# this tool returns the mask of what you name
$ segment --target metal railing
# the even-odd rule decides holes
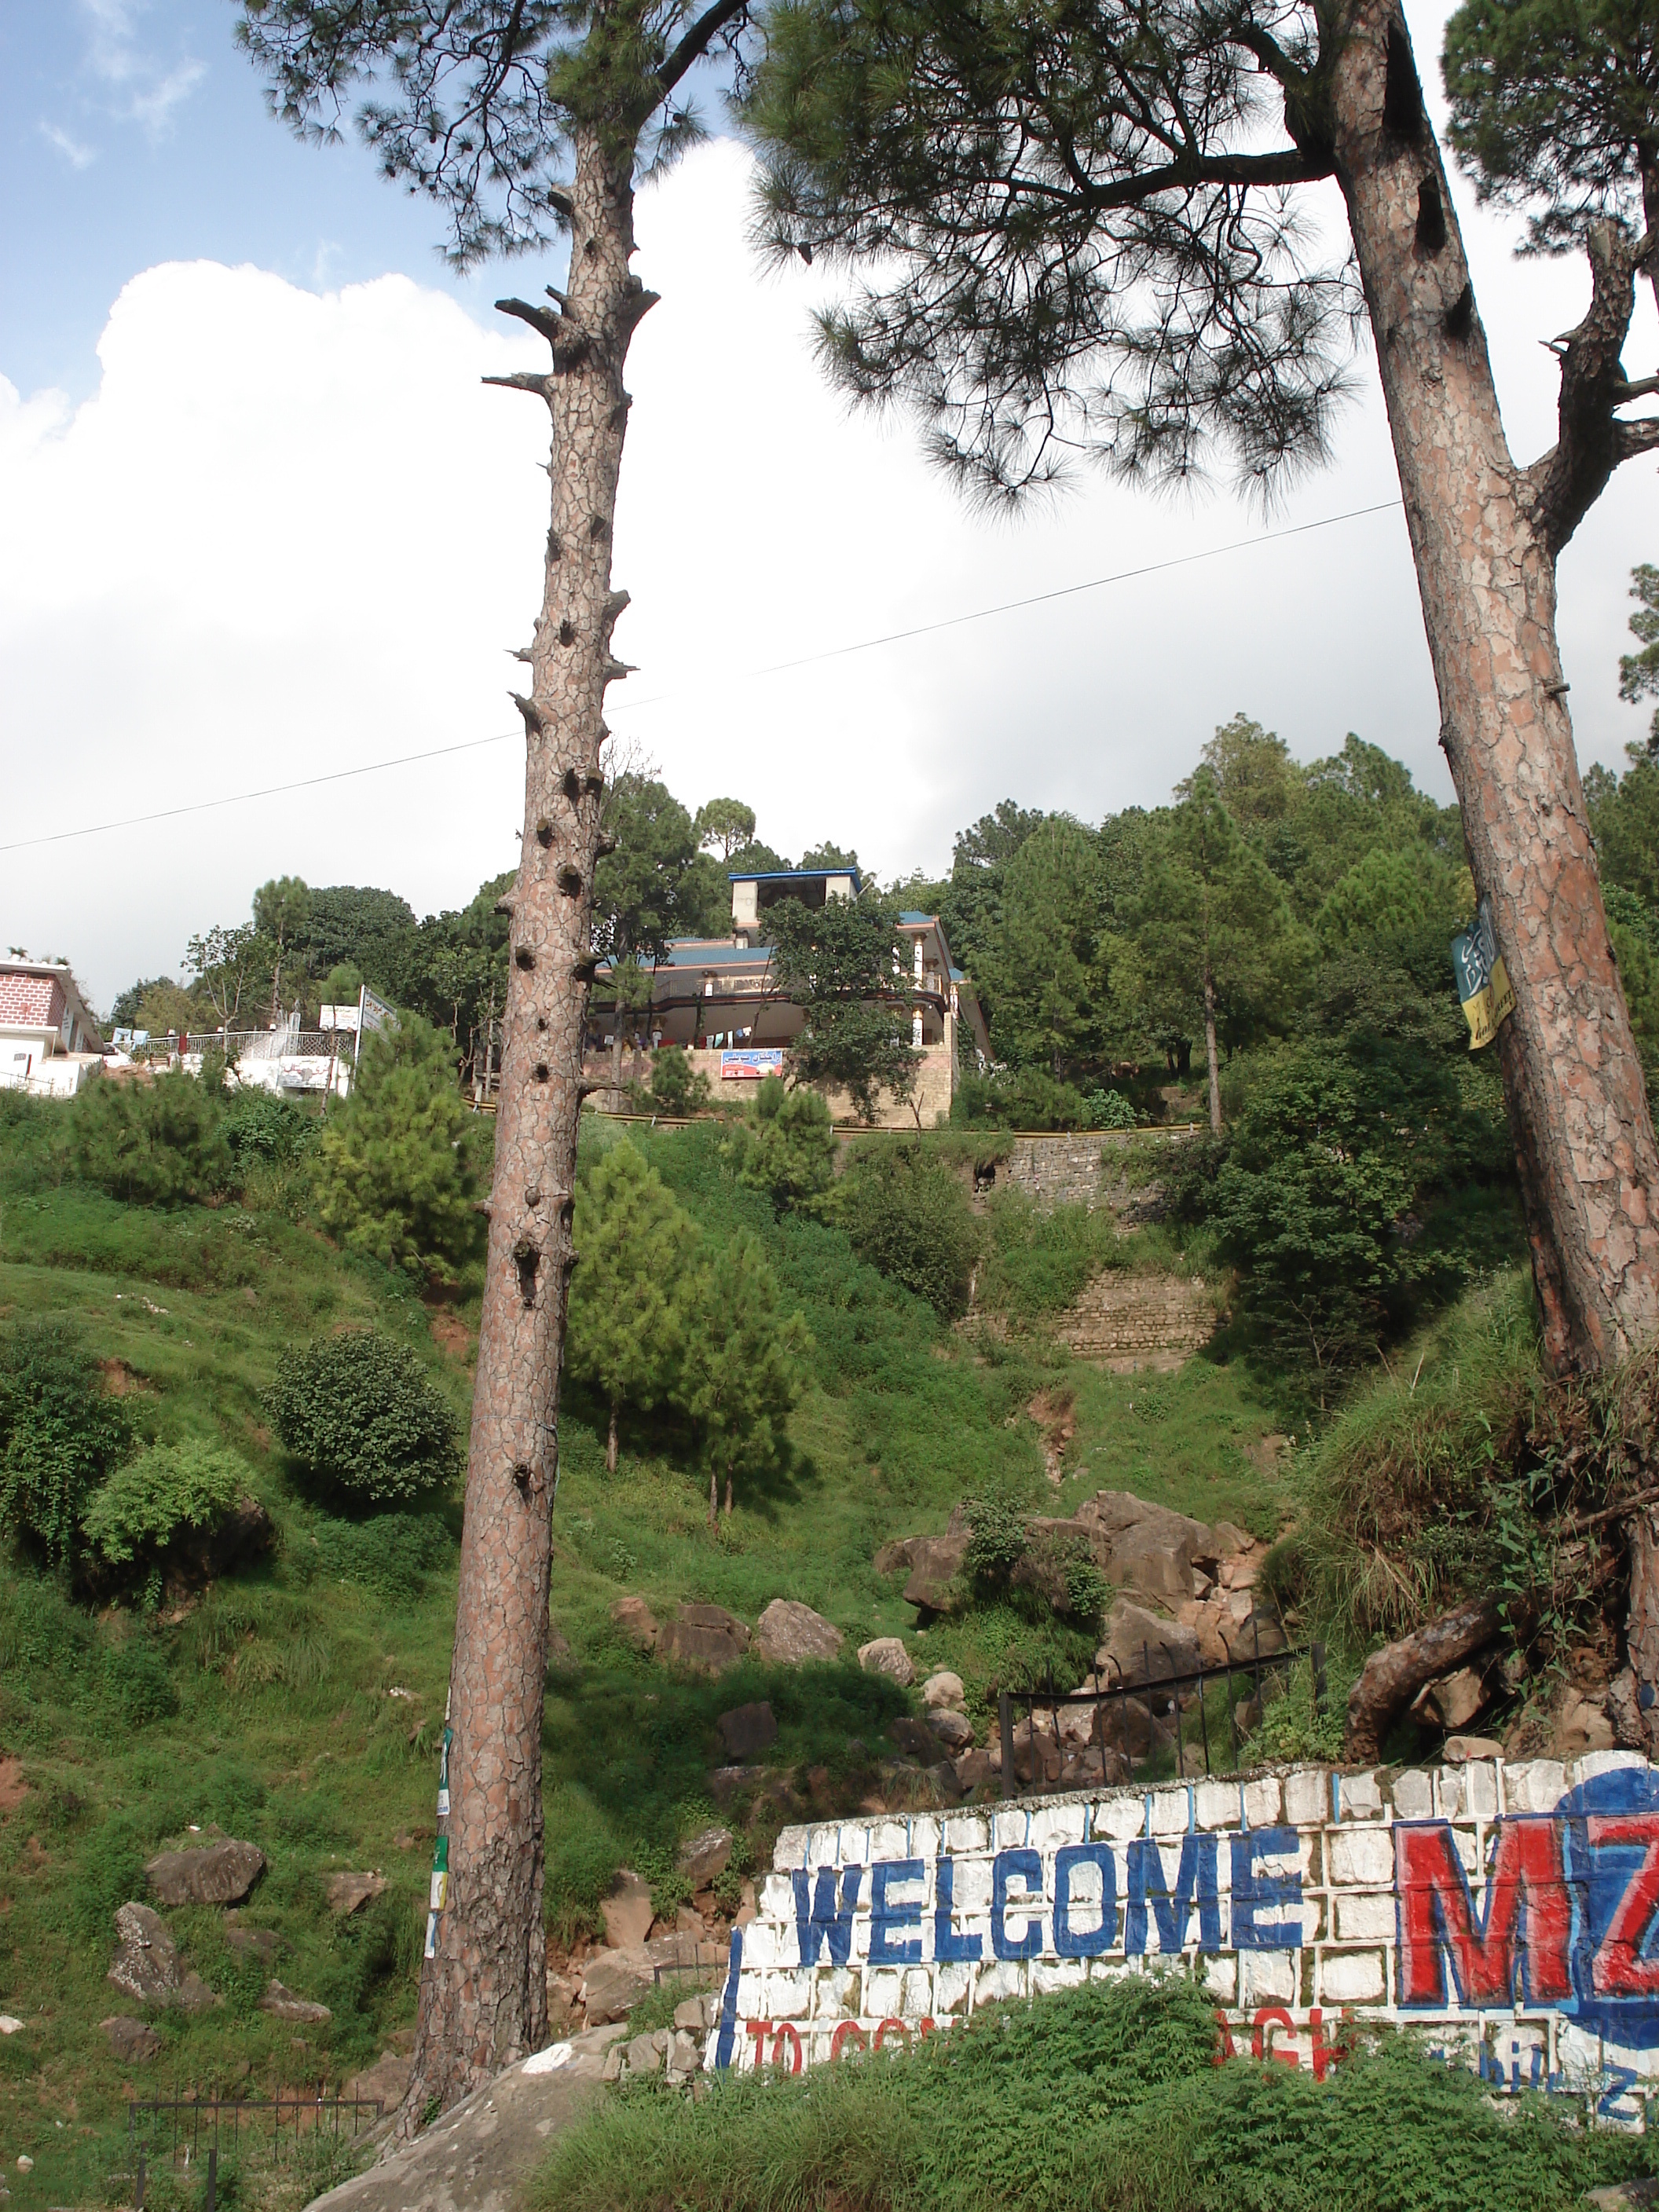
[[[1101,1754],[1103,1784],[1108,1750],[1121,1750],[1131,1783],[1135,1776],[1134,1724],[1145,1722],[1144,1766],[1160,1755],[1155,1740],[1162,1721],[1158,1706],[1170,1716],[1177,1778],[1185,1778],[1188,1770],[1184,1705],[1195,1704],[1200,1735],[1191,1771],[1195,1775],[1197,1750],[1201,1749],[1204,1775],[1238,1771],[1242,1747],[1233,1686],[1245,1682],[1260,1713],[1264,1677],[1284,1674],[1305,1659],[1312,1667],[1315,1714],[1322,1711],[1326,1692],[1324,1646],[1319,1643],[1267,1653],[1261,1651],[1259,1626],[1252,1620],[1253,1649],[1223,1663],[1152,1675],[1149,1643],[1143,1643],[1141,1675],[1131,1680],[1113,1657],[1114,1682],[1103,1685],[1097,1671],[1095,1688],[1063,1692],[1050,1680],[1000,1692],[999,1700],[1001,1794],[1012,1798],[1020,1787],[1016,1772],[1014,1708],[1025,1708],[1033,1795],[1075,1785],[1046,1778],[1036,1715],[1040,1710],[1053,1714],[1053,1744],[1062,1773],[1069,1758],[1059,1721],[1062,1709],[1093,1707],[1097,1718],[1088,1741],[1075,1745],[1071,1758],[1097,1748]],[[1227,1684],[1226,1714],[1231,1763],[1218,1771],[1213,1764],[1205,1689],[1218,1681]],[[1116,1705],[1119,1744],[1108,1744],[1106,1715]],[[1131,1716],[1130,1700],[1140,1710]]]
[[[309,2098],[245,2099],[161,2099],[129,2101],[127,2112],[128,2144],[136,2177],[135,2212],[143,2212],[146,2168],[150,2160],[206,2166],[205,2212],[214,2212],[219,2154],[227,2142],[233,2157],[241,2148],[267,2149],[274,2162],[287,2150],[293,2155],[306,2138],[331,2133],[336,2144],[342,2139],[342,2115],[349,2115],[349,2141],[380,2122],[384,2113],[383,2100],[319,2096]]]

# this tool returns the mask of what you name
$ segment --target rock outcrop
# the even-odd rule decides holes
[[[750,1650],[750,1634],[744,1624],[723,1608],[712,1605],[695,1603],[681,1607],[672,1620],[658,1632],[655,1646],[657,1656],[696,1671],[717,1674],[738,1662]]]
[[[264,1853],[253,1844],[228,1838],[204,1846],[161,1852],[145,1865],[145,1875],[149,1890],[163,1907],[173,1908],[192,1903],[231,1907],[245,1902],[267,1865]]]
[[[810,1662],[832,1662],[840,1657],[844,1640],[842,1632],[824,1618],[800,1601],[778,1597],[767,1605],[757,1623],[750,1647],[753,1655],[771,1663],[793,1666]]]
[[[902,1640],[895,1636],[875,1638],[859,1649],[858,1658],[863,1671],[886,1674],[905,1688],[913,1685],[915,1679],[915,1666]]]
[[[143,2003],[167,2007],[175,2002],[183,1980],[176,1943],[166,1922],[151,1907],[132,1901],[118,1908],[114,1917],[118,1950],[106,1978],[118,1989]]]

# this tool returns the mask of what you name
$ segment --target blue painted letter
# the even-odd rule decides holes
[[[1297,1831],[1282,1826],[1251,1831],[1231,1837],[1231,1939],[1236,1950],[1299,1948],[1303,1940],[1301,1918],[1277,1924],[1260,1923],[1257,1915],[1303,1903],[1300,1865],[1281,1874],[1266,1875],[1258,1871],[1258,1861],[1283,1854],[1295,1856],[1299,1850]]]
[[[958,1936],[952,1926],[954,1862],[950,1856],[941,1854],[936,1861],[936,1902],[934,1919],[934,1956],[939,1963],[975,1962],[982,1957],[982,1940],[978,1934]]]
[[[1055,1863],[1056,1885],[1054,1908],[1054,1944],[1056,1954],[1063,1958],[1089,1957],[1111,1948],[1115,1936],[1116,1899],[1115,1862],[1110,1846],[1102,1842],[1063,1847],[1057,1854]],[[1098,1868],[1100,1881],[1099,1926],[1087,1930],[1074,1929],[1071,1923],[1073,1871],[1085,1864]]]
[[[994,1862],[992,1925],[994,1952],[1000,1960],[1021,1960],[1038,1955],[1042,1949],[1042,1925],[1040,1908],[1042,1891],[1042,1866],[1039,1853],[1030,1850],[1006,1850],[998,1853]],[[1010,1940],[1004,1923],[1010,1903],[1007,1887],[1012,1880],[1020,1880],[1029,1897],[1012,1900],[1016,1910],[1023,1903],[1039,1908],[1028,1919],[1018,1942]]]
[[[1129,1955],[1145,1954],[1147,1946],[1147,1908],[1150,1902],[1158,1923],[1159,1953],[1176,1954],[1186,1948],[1187,1929],[1194,1901],[1200,1911],[1199,1950],[1212,1954],[1221,1949],[1218,1886],[1217,1838],[1213,1834],[1190,1832],[1182,1838],[1178,1875],[1173,1893],[1169,1891],[1158,1844],[1149,1838],[1137,1838],[1129,1843],[1127,1869],[1128,1900],[1126,1916],[1125,1951]]]
[[[827,1943],[830,1962],[844,1966],[849,1962],[853,1914],[858,1900],[862,1867],[848,1866],[842,1875],[840,1911],[836,1905],[836,1869],[827,1866],[818,1869],[815,1894],[809,1902],[808,1877],[803,1869],[793,1872],[800,1964],[809,1967],[817,1964],[821,1948]]]
[[[872,1965],[919,1964],[922,1954],[920,1934],[909,1940],[896,1942],[890,1940],[890,1930],[920,1928],[921,1901],[889,1901],[889,1886],[922,1881],[924,1875],[924,1863],[917,1858],[901,1861],[876,1863],[872,1871],[872,1923],[869,1959]]]

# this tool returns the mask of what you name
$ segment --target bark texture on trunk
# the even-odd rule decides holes
[[[1616,459],[1575,450],[1569,413],[1571,362],[1564,363],[1561,446],[1528,470],[1515,464],[1507,444],[1446,177],[1425,112],[1405,24],[1388,0],[1359,0],[1333,75],[1335,155],[1372,325],[1443,715],[1441,736],[1457,792],[1476,889],[1487,898],[1517,1003],[1498,1040],[1550,1364],[1595,1371],[1621,1356],[1659,1324],[1659,1232],[1650,1211],[1659,1163],[1637,1053],[1609,940],[1555,641],[1555,560],[1562,544]]]
[[[526,816],[518,881],[509,896],[510,951],[489,1237],[451,1676],[447,1903],[423,1972],[411,2087],[399,2114],[399,2133],[413,2133],[432,2100],[446,2107],[546,2040],[541,1755],[559,1375],[572,1252],[570,1233],[584,1018],[591,975],[591,901],[600,837],[604,692],[617,673],[609,639],[626,596],[611,591],[612,521],[628,405],[622,374],[631,331],[653,301],[629,271],[633,241],[630,161],[607,152],[590,129],[574,131],[570,272],[558,312],[503,302],[550,341],[553,373],[495,380],[542,395],[551,414],[551,508],[544,602],[527,659]]]
[[[1218,1138],[1222,1133],[1223,1125],[1218,1078],[1218,1065],[1213,979],[1206,970],[1203,988],[1205,1029],[1208,1085],[1208,1105],[1210,1125],[1212,1135]]]
[[[1648,1756],[1659,1753],[1659,1511],[1650,1508],[1633,1516],[1629,1525],[1630,1582],[1626,1636],[1627,1656],[1633,1677],[1638,1724]]]
[[[611,1402],[605,1463],[607,1474],[614,1474],[617,1466],[619,1436],[619,1403],[614,1397]]]

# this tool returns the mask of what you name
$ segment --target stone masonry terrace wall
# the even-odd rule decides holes
[[[1214,1993],[1219,2052],[1271,2057],[1324,2073],[1346,2016],[1416,2025],[1434,2052],[1477,2069],[1498,2094],[1528,2084],[1584,2099],[1603,2121],[1639,2127],[1659,2081],[1659,1773],[1636,1754],[1609,1751],[1579,1759],[1343,1774],[1324,1767],[1069,1796],[934,1814],[830,1822],[784,1830],[750,1925],[734,1931],[718,2023],[707,2042],[706,2068],[818,2065],[864,2048],[944,2030],[980,2006],[1183,1960]]]

